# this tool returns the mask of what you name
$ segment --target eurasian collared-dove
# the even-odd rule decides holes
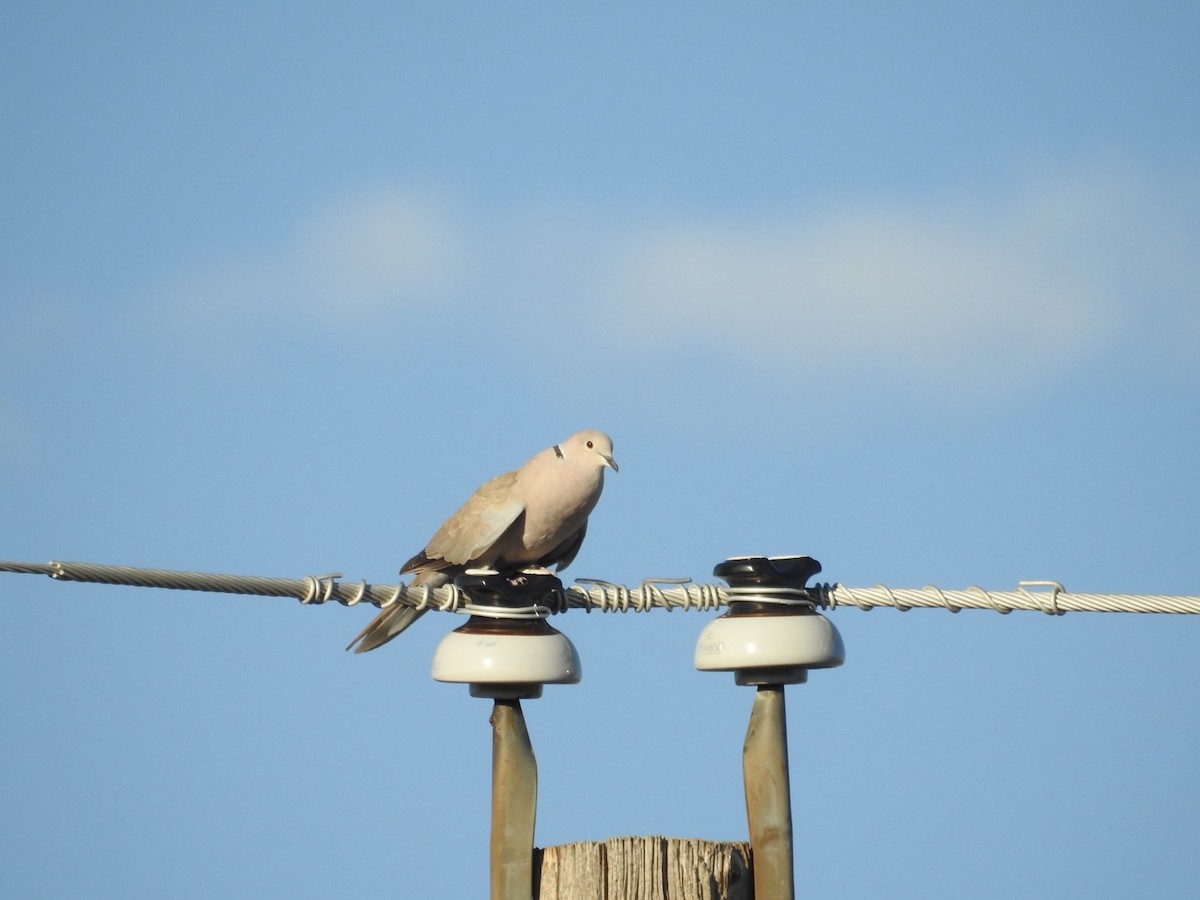
[[[560,572],[574,559],[586,534],[588,517],[601,495],[604,467],[619,471],[608,435],[588,429],[536,455],[516,471],[505,473],[485,483],[438,529],[425,548],[402,567],[401,574],[415,573],[411,585],[442,586],[469,568],[490,567],[499,570],[555,565]],[[349,645],[358,653],[378,648],[411,625],[423,612],[404,604],[384,608]]]

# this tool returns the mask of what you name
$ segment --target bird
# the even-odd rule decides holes
[[[436,589],[469,569],[486,567],[501,571],[554,566],[559,573],[574,560],[586,535],[589,516],[601,496],[605,467],[619,472],[610,437],[597,430],[583,430],[532,457],[518,469],[500,475],[483,484],[438,529],[424,549],[405,563],[399,574],[414,574],[410,587],[425,585]],[[381,611],[346,648],[360,654],[378,648],[412,625],[425,611],[395,603]]]

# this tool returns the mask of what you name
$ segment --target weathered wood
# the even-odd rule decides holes
[[[670,839],[663,837],[620,837],[598,842],[581,842],[550,847],[534,852],[535,900],[754,900],[750,844],[743,842],[716,842],[693,839]]]
[[[784,685],[758,686],[744,745],[743,762],[746,802],[750,841],[754,849],[754,880],[756,900],[794,900],[793,844],[788,765]]]
[[[491,900],[529,900],[533,894],[533,843],[536,811],[537,779],[536,763],[519,699],[496,699],[492,714],[493,740],[491,862]]]

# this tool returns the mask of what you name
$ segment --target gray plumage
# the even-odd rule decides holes
[[[575,558],[586,534],[588,517],[599,499],[603,486],[603,469],[618,470],[608,435],[588,429],[538,454],[516,470],[493,478],[475,491],[462,507],[442,524],[424,549],[402,567],[401,574],[414,573],[411,585],[442,586],[469,568],[490,567],[500,571],[553,564],[560,572]],[[382,610],[349,645],[357,654],[377,648],[410,626],[422,613],[409,606],[397,605]]]

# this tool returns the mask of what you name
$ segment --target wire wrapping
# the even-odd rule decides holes
[[[373,585],[363,581],[344,583],[340,572],[294,579],[231,575],[70,562],[39,564],[0,561],[0,572],[47,575],[55,580],[250,595],[291,597],[309,606],[334,601],[350,607],[364,601],[380,608],[398,603],[422,610],[467,611],[467,599],[453,584],[435,588],[403,584]],[[975,585],[964,589],[944,589],[929,585],[920,589],[890,588],[881,584],[866,588],[851,588],[838,584],[820,584],[798,592],[783,591],[788,602],[808,603],[830,610],[849,605],[863,610],[886,605],[904,611],[915,608],[942,608],[955,613],[963,609],[991,609],[1004,615],[1014,610],[1032,610],[1059,617],[1068,612],[1116,612],[1200,614],[1200,595],[1142,595],[1068,592],[1055,581],[1021,581],[1014,591],[989,591]],[[646,612],[654,608],[710,611],[745,597],[744,592],[718,584],[704,584],[676,578],[647,578],[634,587],[596,579],[581,578],[545,603],[546,613],[560,613],[572,608],[610,612]]]

